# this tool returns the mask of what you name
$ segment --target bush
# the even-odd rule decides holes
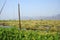
[[[0,40],[20,40],[20,33],[18,29],[14,27],[12,28],[6,28],[0,27]]]
[[[47,32],[49,33],[45,32],[42,32],[38,30],[35,31],[31,30],[20,30],[17,28],[13,27],[9,28],[11,27],[8,28],[0,27],[0,40],[58,40],[59,36],[57,32],[51,33],[53,32]]]

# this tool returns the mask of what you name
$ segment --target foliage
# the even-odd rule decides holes
[[[36,31],[32,30],[19,30],[17,29],[19,26],[18,26],[19,24],[18,20],[0,20],[0,24],[5,24],[5,27],[7,25],[8,26],[12,26],[12,28],[6,28],[0,27],[0,40],[60,40],[60,34],[56,33],[59,32],[60,32],[60,20],[21,20],[21,26],[23,29],[28,28],[36,28],[41,30],[34,30]],[[16,29],[15,27],[16,27],[17,27]]]
[[[0,40],[59,40],[59,38],[60,34],[59,36],[57,32],[43,32],[45,31],[35,30],[36,31],[32,30],[19,30],[19,29],[14,27],[8,28],[0,27]]]
[[[10,28],[8,28],[0,27],[0,40],[20,40],[20,33],[18,29],[14,27]]]
[[[54,33],[50,32],[46,33],[48,32],[42,32],[37,30],[37,31],[30,30],[26,31],[28,30],[22,30],[20,31],[21,39],[19,40],[59,40],[58,37],[59,39],[58,35],[59,36],[57,32],[52,32]]]

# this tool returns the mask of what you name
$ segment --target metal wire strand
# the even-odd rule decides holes
[[[5,1],[0,11],[0,15],[2,13],[3,9],[4,8],[7,1],[8,0],[5,0]]]

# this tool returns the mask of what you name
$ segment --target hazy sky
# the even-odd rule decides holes
[[[20,0],[20,2],[21,14],[22,18],[24,16],[32,17],[41,16],[50,16],[58,14],[60,14],[60,0]],[[0,15],[0,19],[18,19],[18,0],[7,0],[6,4],[1,14]],[[2,6],[5,0],[0,0],[0,10]]]

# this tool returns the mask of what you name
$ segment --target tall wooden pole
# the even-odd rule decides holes
[[[18,1],[18,10],[19,22],[19,27],[21,31],[21,24],[20,13],[20,5]]]

